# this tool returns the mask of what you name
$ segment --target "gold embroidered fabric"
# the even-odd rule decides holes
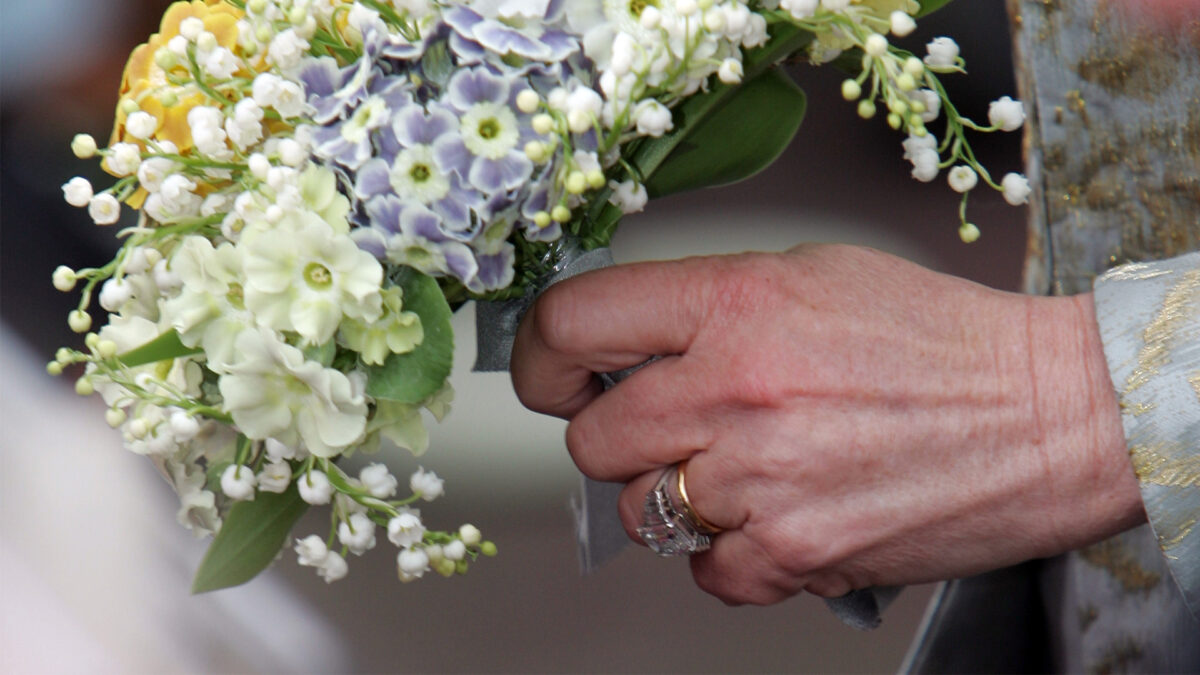
[[[1172,575],[1193,615],[1200,617],[1200,485],[1200,361],[1200,252],[1165,261],[1119,267],[1096,280],[1095,306],[1112,379],[1117,390],[1133,467],[1139,479],[1148,519]]]

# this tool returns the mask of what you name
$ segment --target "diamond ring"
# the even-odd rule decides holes
[[[660,556],[690,555],[710,549],[713,536],[722,530],[701,517],[689,500],[686,485],[686,460],[666,469],[646,497],[643,514],[643,524],[636,530],[648,547]]]

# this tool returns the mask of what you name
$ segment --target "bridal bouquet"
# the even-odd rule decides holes
[[[170,5],[156,34],[132,53],[122,79],[114,129],[105,148],[83,133],[71,145],[78,158],[99,158],[114,182],[101,190],[79,176],[62,185],[67,203],[86,209],[96,225],[116,225],[127,210],[137,213],[114,260],[99,268],[55,270],[52,281],[61,291],[83,288],[68,325],[85,336],[84,350],[62,348],[48,367],[51,374],[82,368],[75,390],[101,396],[128,449],[149,458],[180,495],[179,523],[215,538],[195,578],[195,592],[249,581],[288,545],[328,582],[347,575],[347,557],[375,548],[380,533],[397,548],[398,575],[405,582],[433,570],[449,577],[497,550],[472,524],[448,531],[430,530],[416,505],[442,495],[442,479],[421,467],[406,469],[407,484],[382,462],[349,475],[337,460],[390,442],[419,456],[427,449],[426,416],[441,420],[451,404],[452,310],[469,301],[533,295],[570,246],[585,249],[606,245],[621,215],[640,210],[650,196],[740,180],[770,163],[790,141],[803,116],[805,96],[775,64],[791,56],[838,64],[850,73],[840,92],[864,118],[880,117],[905,136],[902,146],[917,179],[929,182],[947,168],[950,187],[964,194],[958,232],[968,242],[980,233],[965,217],[966,195],[981,181],[1023,204],[1029,184],[1016,173],[996,183],[975,160],[964,132],[1017,129],[1025,117],[1020,103],[1005,97],[993,103],[986,126],[961,117],[947,99],[937,76],[962,70],[957,44],[945,37],[931,41],[923,58],[891,45],[888,37],[910,34],[918,17],[947,0],[472,0],[194,0]],[[330,506],[330,530],[291,539],[292,525],[311,504]],[[92,298],[109,314],[103,326],[92,333]],[[939,119],[941,140],[926,127]]]

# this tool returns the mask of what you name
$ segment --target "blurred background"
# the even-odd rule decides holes
[[[427,521],[446,530],[471,521],[500,546],[500,556],[479,563],[464,577],[397,584],[389,545],[352,560],[349,577],[329,587],[286,552],[271,569],[246,586],[198,597],[188,596],[190,577],[206,546],[175,524],[177,500],[149,462],[122,449],[118,435],[105,425],[100,401],[75,397],[70,378],[51,379],[43,369],[57,347],[81,342],[64,321],[78,298],[53,290],[49,276],[59,263],[82,268],[107,261],[115,248],[114,229],[94,227],[86,214],[63,203],[59,186],[75,174],[100,179],[97,165],[74,159],[68,143],[78,131],[107,139],[122,67],[129,52],[155,30],[167,2],[147,0],[46,0],[0,6],[0,318],[0,613],[0,670],[16,672],[888,672],[898,667],[932,588],[909,588],[886,614],[883,627],[867,634],[842,626],[816,597],[800,597],[770,608],[729,608],[693,587],[685,561],[659,559],[637,546],[589,577],[579,574],[570,501],[579,479],[562,445],[563,424],[522,410],[504,374],[472,374],[474,318],[469,306],[454,318],[460,342],[452,381],[458,393],[454,413],[434,431],[431,451],[420,462],[446,479],[447,497],[422,508]],[[1024,212],[983,191],[971,201],[970,217],[984,231],[981,241],[965,246],[957,237],[957,198],[942,181],[927,185],[911,180],[898,135],[878,119],[864,123],[839,96],[840,74],[802,64],[790,68],[810,97],[807,118],[791,148],[774,166],[745,184],[662,199],[624,221],[613,247],[618,262],[748,250],[781,250],[805,241],[838,241],[872,246],[992,287],[1017,290],[1024,251]],[[970,74],[944,80],[964,115],[985,120],[988,101],[1015,92],[1003,1],[970,0],[930,16],[904,44],[917,51],[934,35],[953,35],[962,46]],[[998,176],[1021,167],[1018,134],[977,138],[977,156]],[[328,512],[317,508],[298,525],[297,535],[326,531]],[[384,458],[400,476],[416,468],[413,458],[385,451]]]

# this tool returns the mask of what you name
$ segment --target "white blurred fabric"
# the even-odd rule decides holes
[[[105,425],[99,399],[75,396],[68,377],[58,381],[44,374],[47,353],[36,354],[7,329],[0,325],[0,369],[4,381],[0,404],[0,670],[6,673],[188,673],[193,672],[338,671],[347,663],[344,642],[332,626],[268,573],[237,590],[190,596],[190,578],[208,542],[196,540],[174,521],[177,499],[149,461],[123,449],[119,434]]]

